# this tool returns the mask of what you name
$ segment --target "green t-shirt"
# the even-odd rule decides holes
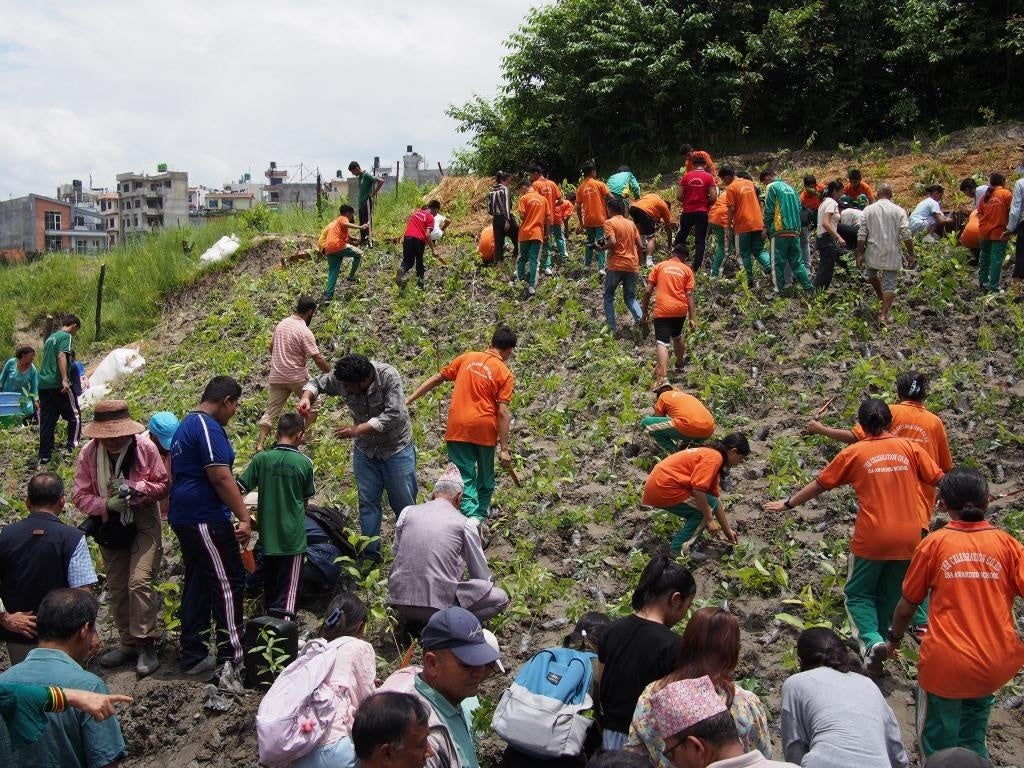
[[[449,732],[458,751],[459,761],[464,768],[479,768],[476,747],[462,708],[452,704],[440,693],[425,683],[418,674],[415,679],[415,691],[428,701]]]
[[[312,461],[293,446],[278,444],[272,448],[256,454],[238,481],[244,493],[259,490],[257,518],[261,546],[265,555],[292,555],[306,552],[307,547],[305,517],[306,501],[316,494]]]
[[[368,200],[371,195],[376,182],[375,178],[371,172],[364,170],[359,178],[359,200],[360,206]]]
[[[41,366],[38,377],[38,389],[59,389],[61,385],[61,376],[58,364],[58,354],[63,353],[70,353],[72,349],[72,335],[65,330],[61,329],[51,334],[44,343]]]

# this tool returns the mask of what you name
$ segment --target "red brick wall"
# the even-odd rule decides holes
[[[35,207],[35,242],[34,246],[36,250],[41,252],[46,250],[45,220],[45,213],[49,211],[59,212],[61,216],[61,230],[66,231],[71,230],[73,225],[72,212],[72,206],[64,203],[57,203],[38,199],[34,199]],[[72,250],[71,235],[62,236],[61,250]]]

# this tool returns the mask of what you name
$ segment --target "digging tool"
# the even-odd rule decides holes
[[[401,658],[401,662],[398,668],[405,668],[410,665],[413,657],[416,646],[416,641],[414,638]]]
[[[1006,493],[998,494],[989,494],[989,501],[1001,501],[1018,495],[1019,494],[1024,493],[1024,486],[1015,490]]]
[[[814,416],[815,420],[819,419],[828,409],[838,396],[839,395],[834,395],[818,410]]]
[[[517,488],[521,488],[522,484],[515,471],[511,464],[504,466],[504,468],[511,478],[514,484]]]

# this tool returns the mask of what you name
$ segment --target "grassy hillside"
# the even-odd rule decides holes
[[[869,393],[892,399],[895,374],[914,367],[933,376],[929,407],[944,417],[956,462],[981,467],[1000,491],[1016,487],[1024,467],[1024,383],[1024,305],[976,294],[968,253],[949,241],[920,247],[920,267],[902,281],[890,329],[878,328],[873,295],[855,271],[839,272],[831,292],[810,299],[775,299],[765,285],[751,290],[733,280],[697,281],[699,329],[690,339],[690,364],[678,383],[709,404],[721,433],[742,429],[752,441],[752,457],[731,473],[724,499],[742,544],[694,567],[699,587],[697,605],[728,603],[744,627],[739,677],[760,694],[776,716],[781,682],[792,669],[796,626],[826,624],[847,632],[841,593],[854,508],[852,492],[833,492],[786,516],[764,514],[759,505],[797,490],[837,451],[836,446],[802,432],[804,423],[830,402],[821,420],[836,426],[852,424],[859,401]],[[508,324],[521,338],[511,365],[517,379],[511,444],[522,489],[499,471],[490,558],[498,579],[514,600],[508,612],[492,622],[513,668],[533,651],[559,639],[566,623],[595,607],[621,614],[649,553],[665,548],[677,521],[639,506],[643,482],[657,456],[637,424],[652,405],[653,340],[615,339],[605,330],[597,279],[580,274],[580,241],[573,242],[570,274],[542,280],[535,300],[525,302],[505,271],[478,268],[468,238],[445,243],[445,264],[429,261],[426,290],[400,294],[392,282],[397,247],[386,243],[365,258],[356,285],[346,285],[311,324],[328,358],[354,351],[391,363],[402,373],[407,393],[456,354],[485,346],[495,323]],[[164,408],[181,413],[193,407],[206,380],[217,373],[235,375],[245,386],[240,410],[228,428],[243,466],[252,453],[263,408],[271,331],[299,293],[320,294],[326,268],[321,260],[276,269],[276,256],[295,246],[270,239],[248,249],[231,271],[200,281],[168,298],[164,318],[148,335],[146,368],[118,388],[139,417]],[[256,752],[250,717],[259,697],[250,693],[245,707],[214,720],[201,714],[199,687],[181,680],[167,663],[158,675],[139,683],[126,674],[112,677],[112,687],[132,691],[147,704],[123,718],[136,765],[184,764],[193,758],[210,765],[250,764]],[[318,471],[319,501],[356,508],[349,444],[332,438],[331,428],[349,419],[338,403],[329,401],[310,436],[309,453]],[[444,463],[443,428],[450,391],[442,387],[413,406],[421,490],[428,490]],[[13,500],[24,480],[35,437],[25,430],[8,433],[1,494]],[[1024,752],[1019,711],[998,710],[993,717],[992,754],[1005,761]],[[911,744],[912,654],[883,685]],[[382,234],[396,235],[417,194],[408,189],[380,215]],[[385,673],[399,654],[385,621],[372,628]],[[380,610],[387,591],[380,571],[363,575],[364,596]],[[1019,501],[1005,506],[995,518],[1021,535],[1024,513]],[[151,736],[164,717],[196,717],[191,726]],[[484,713],[508,679],[502,677],[486,685]],[[168,573],[179,570],[170,535]],[[295,228],[313,235],[317,224],[310,220]]]

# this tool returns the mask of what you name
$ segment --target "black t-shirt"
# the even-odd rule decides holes
[[[604,728],[622,732],[628,732],[639,696],[647,685],[674,670],[679,656],[681,637],[662,624],[631,615],[615,621],[608,625],[601,637],[598,657],[604,668],[600,684],[600,723]]]

